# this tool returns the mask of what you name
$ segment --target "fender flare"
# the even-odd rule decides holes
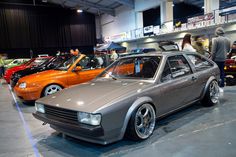
[[[153,106],[155,111],[156,111],[156,109],[153,102],[152,98],[145,96],[146,97],[141,97],[134,101],[133,103],[129,108],[126,114],[125,119],[123,125],[121,129],[121,133],[120,134],[119,139],[122,139],[124,137],[129,121],[132,114],[138,107],[145,103],[149,103]]]
[[[214,80],[218,81],[217,80],[215,76],[211,76],[208,80],[202,92],[200,99],[201,101],[203,99],[205,95],[210,84],[213,80]]]

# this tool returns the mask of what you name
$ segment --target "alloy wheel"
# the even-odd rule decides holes
[[[140,139],[144,139],[148,138],[153,132],[155,125],[155,111],[153,107],[149,104],[143,104],[137,111],[135,117],[135,130]]]
[[[63,88],[58,85],[50,85],[47,87],[46,88],[44,92],[44,96],[50,95],[55,93],[61,90],[63,90],[61,89]]]
[[[216,81],[212,81],[212,83],[210,85],[210,98],[213,104],[214,102],[214,104],[217,103],[219,101],[219,97],[220,95],[218,83]]]

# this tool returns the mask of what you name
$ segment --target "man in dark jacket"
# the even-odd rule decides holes
[[[222,27],[218,27],[215,31],[215,35],[218,36],[212,40],[212,59],[218,66],[220,70],[220,78],[221,80],[219,85],[220,87],[224,87],[224,68],[225,62],[227,55],[228,51],[229,53],[230,51],[231,44],[229,38],[225,37],[224,35],[225,33],[223,28]]]

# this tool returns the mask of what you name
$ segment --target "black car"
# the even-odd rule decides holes
[[[63,54],[65,55],[60,55],[53,57],[49,60],[42,64],[38,66],[24,69],[14,73],[11,77],[10,83],[12,88],[13,87],[14,87],[20,78],[24,77],[24,76],[32,74],[43,71],[53,69],[55,68],[63,62],[64,62],[70,58],[71,58],[71,55],[69,54]]]

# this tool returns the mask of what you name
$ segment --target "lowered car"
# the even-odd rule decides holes
[[[209,106],[218,103],[219,97],[219,88],[218,84],[219,78],[219,69],[214,62],[198,54],[185,52],[183,53],[177,51],[175,52],[152,53],[125,57],[117,60],[92,81],[68,88],[52,95],[37,100],[35,104],[36,112],[32,114],[36,118],[44,122],[44,124],[48,123],[54,129],[67,135],[83,140],[105,145],[122,139],[125,134],[130,138],[134,140],[145,140],[151,136],[156,124],[156,119],[165,116],[191,104],[198,101],[202,101],[204,105]]]
[[[56,68],[58,66],[62,63],[63,63],[68,60],[71,56],[70,54],[62,54],[64,55],[59,55],[51,58],[42,64],[38,66],[34,66],[30,67],[27,68],[16,72],[11,76],[11,80],[10,82],[12,87],[14,88],[14,87],[20,78],[21,78],[28,75],[36,73],[43,71],[44,71]]]
[[[57,67],[55,69],[43,71],[38,73],[26,76],[19,79],[15,87],[14,86],[14,90],[17,96],[24,101],[33,101],[41,97],[49,95],[68,87],[74,85],[86,82],[91,80],[97,76],[104,68],[103,65],[100,65],[98,61],[90,57],[84,56],[86,55],[81,54],[81,55],[71,57],[70,59],[65,62],[62,63]]]
[[[18,71],[31,67],[36,67],[41,64],[45,62],[46,61],[52,57],[39,57],[37,58],[33,58],[30,60],[18,66],[17,66],[7,69],[4,75],[4,78],[8,84],[10,83],[10,79],[13,74]]]

